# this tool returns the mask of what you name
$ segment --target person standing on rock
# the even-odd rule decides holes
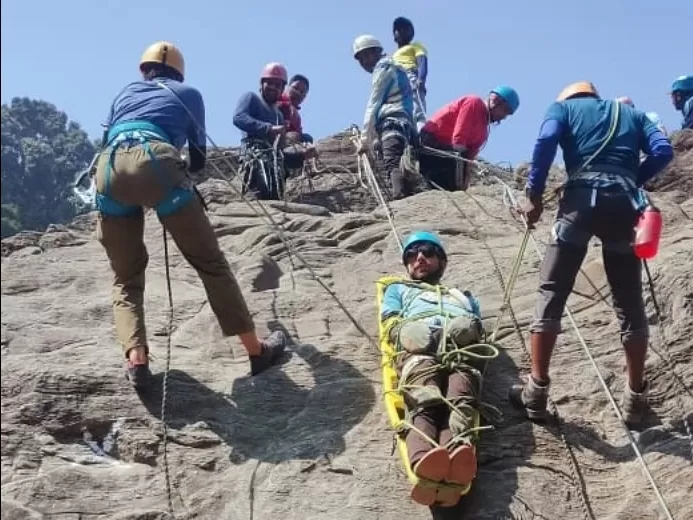
[[[411,234],[404,242],[402,261],[409,276],[387,286],[382,298],[380,319],[389,340],[397,352],[396,364],[408,413],[407,421],[412,425],[405,434],[410,467],[418,477],[433,482],[444,482],[464,486],[476,477],[477,461],[474,445],[479,416],[478,395],[484,362],[496,356],[498,352],[479,344],[484,335],[478,300],[469,292],[443,286],[441,281],[447,265],[447,256],[439,236],[427,231],[419,231]],[[411,498],[422,505],[454,506],[460,500],[460,491],[449,486],[438,489],[420,482],[412,489]]]
[[[449,103],[436,112],[420,131],[420,140],[423,147],[459,154],[462,159],[474,160],[487,141],[492,123],[497,123],[516,112],[519,107],[520,101],[517,92],[509,86],[498,86],[490,92],[486,100],[476,95],[467,95]],[[438,156],[419,149],[419,163],[420,173],[446,190],[451,191],[467,189],[471,180],[467,163],[458,159]]]
[[[371,92],[366,108],[358,153],[377,152],[382,154],[384,165],[390,181],[393,199],[400,199],[413,194],[413,187],[404,170],[415,170],[411,165],[403,165],[403,157],[412,155],[407,153],[416,137],[413,116],[413,99],[411,86],[404,70],[397,66],[392,59],[384,56],[382,44],[372,35],[361,35],[354,40],[352,48],[354,57],[365,71],[372,74],[372,83]]]
[[[595,234],[601,241],[604,266],[621,332],[620,338],[625,351],[627,379],[621,405],[625,422],[631,428],[641,424],[647,408],[648,381],[643,377],[649,334],[641,286],[641,261],[633,251],[634,228],[643,205],[639,188],[661,171],[674,158],[671,143],[644,113],[616,101],[602,100],[592,83],[582,81],[567,86],[548,109],[535,146],[526,188],[528,200],[523,210],[528,226],[533,226],[541,216],[546,179],[559,145],[562,149],[567,177],[552,234],[541,268],[538,294],[533,323],[530,328],[532,368],[526,383],[513,386],[509,396],[511,402],[533,420],[545,420],[550,379],[549,372],[550,359],[561,325],[562,314],[587,250],[589,241]],[[647,156],[640,162],[641,149]]]
[[[184,84],[185,66],[182,52],[170,42],[160,41],[145,49],[140,61],[142,80],[129,83],[113,101],[96,171],[97,238],[106,251],[113,273],[113,305],[116,333],[127,361],[127,377],[137,389],[145,387],[150,379],[148,360],[149,346],[146,333],[144,307],[145,271],[148,261],[148,252],[143,241],[144,223],[144,208],[154,208],[161,223],[171,235],[183,255],[201,278],[211,307],[225,336],[237,335],[249,354],[252,374],[257,374],[268,368],[284,351],[286,339],[281,331],[273,332],[264,342],[259,339],[241,291],[218,244],[214,231],[194,190],[188,172],[201,171],[206,161],[205,109],[202,96],[195,88]],[[180,152],[187,140],[189,146],[190,166],[181,157]]]
[[[417,130],[426,123],[426,83],[428,71],[428,63],[427,50],[421,43],[413,41],[415,33],[413,24],[408,18],[398,17],[393,21],[393,36],[398,48],[392,55],[392,60],[407,73],[412,89],[414,105],[414,119],[417,125]]]
[[[286,140],[288,144],[313,143],[313,136],[303,132],[300,110],[301,106],[307,95],[309,90],[309,80],[304,76],[300,74],[296,74],[290,80],[286,92],[281,95],[279,101],[278,106],[286,122]]]
[[[246,92],[238,101],[233,120],[234,125],[243,132],[241,158],[241,169],[243,173],[242,194],[248,193],[258,200],[281,200],[284,195],[284,186],[288,169],[301,169],[304,161],[316,155],[315,148],[311,146],[303,150],[284,149],[287,124],[281,111],[277,106],[281,95],[288,82],[288,74],[286,68],[279,63],[269,63],[264,67],[260,79],[260,95],[254,92]]]
[[[693,129],[693,75],[684,75],[676,79],[673,83],[671,91],[671,97],[674,107],[682,112],[684,119],[682,123],[682,129]]]

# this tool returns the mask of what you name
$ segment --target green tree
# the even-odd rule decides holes
[[[89,137],[76,122],[68,120],[67,115],[48,102],[24,97],[12,99],[10,104],[3,104],[1,108],[1,148],[2,214],[2,237],[16,228],[42,230],[49,224],[66,222],[78,212],[79,207],[72,190],[72,183],[76,174],[87,166],[96,151]]]
[[[1,219],[1,237],[4,238],[15,234],[21,230],[21,224],[18,210],[15,205],[7,204],[1,204],[1,210],[2,214]]]

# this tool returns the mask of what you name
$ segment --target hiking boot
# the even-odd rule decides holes
[[[271,367],[277,360],[283,356],[285,350],[287,339],[285,335],[282,331],[276,331],[260,342],[261,346],[261,354],[256,356],[249,356],[251,367],[251,376],[257,375]]]
[[[152,375],[147,364],[135,364],[128,360],[126,361],[126,373],[125,375],[135,389],[139,391],[147,388],[150,384]]]
[[[530,374],[526,380],[526,384],[513,385],[509,392],[509,400],[513,406],[519,409],[523,409],[530,420],[537,421],[542,421],[546,420],[548,413],[547,408],[549,385],[549,381],[542,385],[535,380]]]
[[[621,403],[622,413],[624,421],[629,428],[633,429],[639,426],[642,422],[649,408],[647,400],[647,396],[649,389],[649,382],[645,381],[642,389],[640,393],[632,391],[628,383],[626,383]]]

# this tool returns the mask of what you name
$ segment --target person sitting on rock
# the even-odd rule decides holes
[[[281,331],[273,332],[264,342],[259,339],[242,293],[223,253],[188,174],[202,170],[206,161],[205,109],[203,99],[198,90],[184,83],[185,67],[182,52],[170,42],[160,41],[147,48],[140,59],[141,80],[130,83],[117,95],[111,106],[96,172],[97,239],[104,247],[114,274],[112,298],[116,333],[127,361],[127,377],[136,388],[143,389],[150,380],[148,361],[149,346],[146,333],[144,309],[145,269],[148,262],[148,254],[143,239],[145,217],[143,207],[154,208],[160,221],[173,238],[180,251],[202,280],[211,307],[225,336],[238,336],[250,356],[251,370],[254,375],[268,368],[284,351],[286,338]],[[189,145],[190,166],[181,157],[181,150],[187,141]]]
[[[372,83],[371,92],[365,112],[360,144],[357,151],[361,154],[371,151],[380,153],[391,184],[392,199],[400,199],[413,194],[413,184],[405,174],[405,170],[415,170],[403,163],[402,159],[415,140],[416,132],[413,122],[413,104],[412,89],[406,74],[393,60],[384,55],[382,45],[373,35],[361,35],[354,40],[352,49],[354,57],[365,71],[372,74]]]
[[[313,143],[313,137],[309,134],[303,132],[302,124],[302,120],[300,112],[301,105],[305,99],[309,90],[309,80],[304,76],[300,74],[296,74],[290,80],[287,88],[287,92],[283,93],[279,99],[278,106],[283,115],[287,127],[286,132],[286,144]]]
[[[653,122],[662,133],[666,136],[668,135],[666,128],[663,124],[660,117],[656,112],[651,111],[645,113],[648,119]],[[635,108],[634,101],[628,96],[622,96],[617,98],[616,97],[616,101],[623,103]]]
[[[478,344],[484,336],[478,300],[469,292],[445,287],[440,283],[447,265],[447,254],[438,236],[425,230],[411,233],[404,243],[402,260],[409,276],[387,286],[382,297],[380,320],[397,353],[395,367],[400,376],[410,427],[405,436],[410,465],[416,476],[431,483],[444,482],[465,486],[476,477],[477,465],[474,443],[478,426],[479,404],[477,400],[481,377],[481,361],[497,357],[497,350]],[[411,498],[422,505],[431,505],[435,502],[445,506],[457,504],[461,492],[451,487],[438,489],[421,482],[412,489]],[[457,354],[455,362],[449,362]]]
[[[671,91],[671,97],[674,107],[682,112],[683,116],[682,129],[693,129],[693,75],[684,75],[676,79],[673,83]]]
[[[466,190],[471,180],[467,163],[456,158],[444,157],[426,151],[426,147],[447,152],[453,152],[466,160],[474,160],[489,138],[490,124],[500,122],[517,111],[520,101],[517,92],[509,86],[499,86],[490,92],[486,100],[476,95],[467,95],[454,100],[437,111],[426,123],[420,131],[420,142],[423,147],[418,154],[420,174],[447,191]]]
[[[639,188],[656,175],[673,159],[673,149],[670,142],[643,113],[626,104],[601,99],[595,86],[591,82],[581,81],[567,86],[549,107],[538,136],[526,187],[527,202],[522,210],[530,228],[538,221],[543,211],[543,199],[548,173],[560,144],[562,149],[567,177],[555,222],[542,264],[534,319],[530,327],[531,357],[531,373],[523,384],[513,386],[508,398],[531,419],[541,421],[545,419],[550,380],[549,375],[550,358],[561,327],[561,317],[592,237],[596,235],[601,241],[603,261],[616,315],[620,323],[620,339],[625,352],[627,379],[622,401],[623,419],[629,427],[639,427],[647,409],[648,383],[644,376],[649,329],[642,293],[641,274],[642,261],[636,256],[633,247],[634,231],[643,203]],[[641,149],[648,157],[640,162]]]
[[[393,21],[393,36],[398,48],[391,57],[395,63],[406,71],[412,87],[414,106],[414,119],[417,125],[417,130],[426,123],[426,82],[428,71],[428,63],[427,50],[421,43],[413,41],[415,33],[413,24],[408,18],[398,17]]]
[[[283,115],[276,105],[287,83],[288,75],[285,67],[278,63],[269,63],[263,69],[260,80],[260,95],[253,92],[247,92],[239,99],[233,119],[233,124],[243,132],[241,158],[241,169],[243,173],[243,181],[242,194],[247,193],[260,200],[279,200],[283,198],[287,169],[302,169],[304,160],[315,156],[315,149],[311,146],[303,150],[284,149],[286,144],[284,139],[287,129]]]

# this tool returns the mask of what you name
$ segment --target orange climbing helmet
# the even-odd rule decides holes
[[[592,95],[594,97],[599,98],[598,92],[595,86],[591,82],[585,81],[579,81],[566,86],[561,92],[557,98],[557,101],[564,101],[577,95],[584,94]]]
[[[146,64],[156,63],[165,65],[177,71],[183,78],[185,75],[185,63],[184,58],[180,50],[173,44],[167,41],[158,41],[148,47],[144,52],[141,57],[139,66],[141,71]]]
[[[288,73],[286,68],[281,64],[276,62],[272,62],[267,64],[263,69],[261,76],[261,80],[266,79],[280,79],[284,84],[288,83]]]

